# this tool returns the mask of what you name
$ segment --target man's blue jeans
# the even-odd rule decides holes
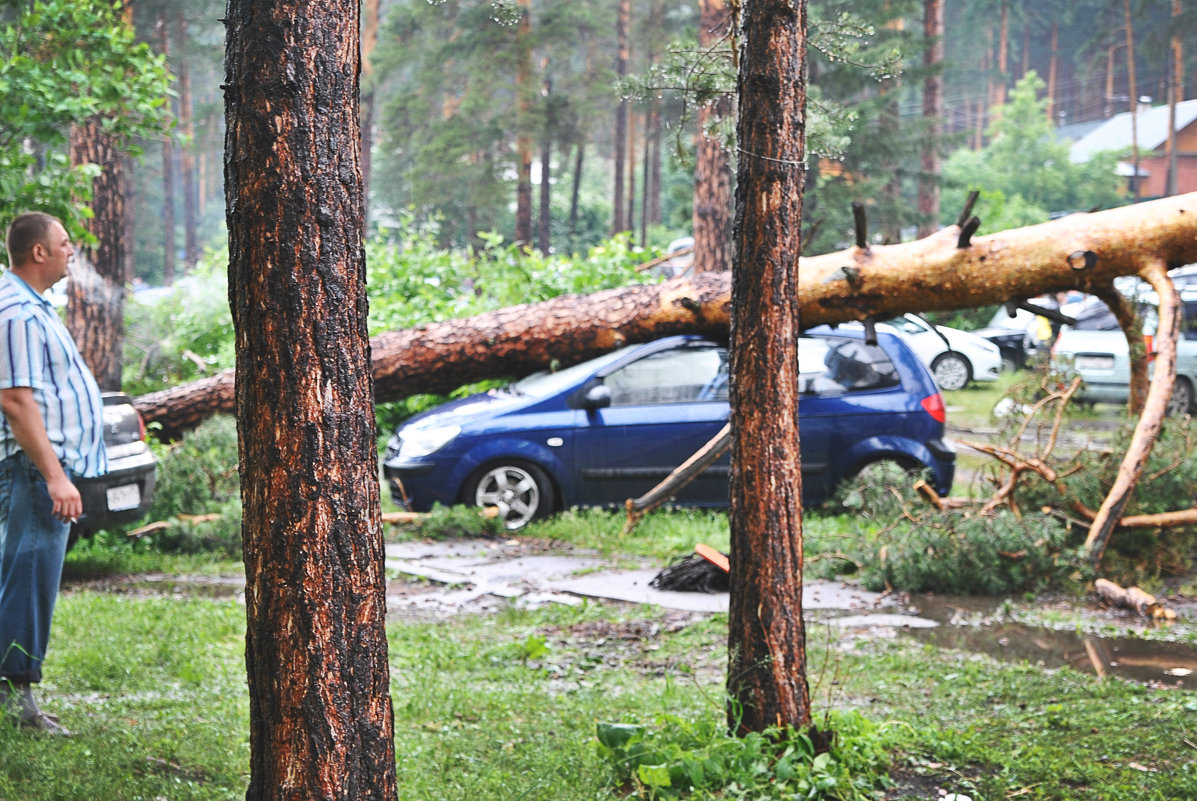
[[[0,461],[0,678],[15,682],[39,682],[42,677],[42,664],[46,651],[68,538],[69,525],[55,518],[44,478],[24,453],[20,452]]]

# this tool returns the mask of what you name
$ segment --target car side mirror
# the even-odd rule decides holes
[[[610,388],[606,385],[602,383],[598,383],[588,389],[583,396],[582,401],[583,407],[590,410],[609,407],[612,402],[612,393]]]

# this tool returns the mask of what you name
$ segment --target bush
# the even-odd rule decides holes
[[[617,780],[637,798],[670,799],[686,796],[697,799],[731,798],[774,799],[836,799],[865,801],[885,786],[890,750],[899,743],[893,729],[878,726],[854,711],[830,713],[825,722],[828,732],[798,732],[789,728],[775,728],[741,737],[730,735],[722,718],[688,719],[673,715],[659,715],[653,727],[634,724],[599,723],[597,729],[599,753],[612,763]],[[820,747],[815,741],[829,735],[830,742]]]
[[[849,536],[807,539],[809,576],[828,578],[845,573],[855,573],[867,589],[878,591],[887,589],[964,595],[979,594],[1003,594],[1033,589],[1072,577],[1085,568],[1079,553],[1071,544],[1069,527],[1059,520],[1038,512],[1019,516],[1005,509],[984,517],[961,511],[935,511],[916,495],[910,475],[899,469],[868,471],[837,493],[833,503],[850,516],[857,529]]]
[[[213,551],[236,557],[241,554],[241,527],[239,462],[236,424],[231,416],[219,416],[206,421],[178,442],[157,446],[158,463],[154,496],[149,515],[150,520],[173,522],[170,528],[147,536],[152,546],[166,552],[191,553]],[[195,522],[177,521],[180,516],[202,516],[217,515],[217,519]]]

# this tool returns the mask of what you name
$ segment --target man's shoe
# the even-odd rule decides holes
[[[70,736],[69,730],[59,724],[57,715],[39,712],[30,717],[21,719],[19,725],[21,729],[32,732],[54,736]]]

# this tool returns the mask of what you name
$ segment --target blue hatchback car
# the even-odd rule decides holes
[[[562,508],[619,505],[653,487],[715,435],[729,418],[727,345],[688,334],[627,347],[557,372],[536,374],[503,388],[454,401],[413,417],[398,428],[388,444],[383,466],[394,501],[409,510],[426,511],[435,503],[495,506],[510,531]],[[867,345],[862,331],[822,328],[808,332],[799,341],[800,388],[799,411],[804,505],[822,504],[840,482],[875,462],[890,461],[912,470],[924,470],[941,495],[950,491],[955,467],[955,448],[944,440],[945,403],[927,369],[896,335],[878,332],[878,345]],[[725,456],[677,494],[676,505],[720,507],[728,504],[729,456]]]

